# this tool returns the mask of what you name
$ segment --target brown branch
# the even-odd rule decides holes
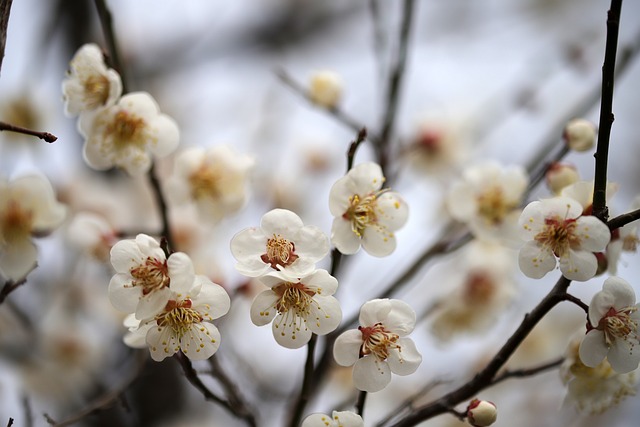
[[[26,283],[28,275],[37,267],[37,262],[25,275],[24,277],[16,281],[10,280],[6,281],[0,293],[0,304],[2,304],[10,293],[14,291],[19,287]]]
[[[364,407],[368,393],[365,391],[360,391],[355,405],[356,413],[362,417],[364,411]]]
[[[593,204],[593,215],[605,222],[608,218],[608,210],[606,203],[607,170],[611,128],[614,120],[612,109],[614,88],[615,66],[617,47],[619,24],[622,0],[612,0],[607,17],[607,31],[604,62],[602,69],[601,107],[599,120],[597,149],[595,155],[595,170]]]
[[[625,225],[637,220],[640,219],[640,209],[638,209],[618,216],[608,221],[607,224],[610,230],[614,230],[624,226]]]
[[[36,137],[45,141],[49,143],[53,143],[57,140],[56,136],[48,132],[44,132],[36,131],[22,127],[3,122],[0,121],[0,131],[7,131],[14,132]]]
[[[175,251],[176,249],[172,234],[168,214],[168,207],[158,178],[156,175],[156,170],[155,163],[153,163],[147,175],[155,197],[161,217],[162,224],[161,237],[165,238],[168,246],[168,252]]]
[[[212,376],[220,382],[225,391],[230,404],[234,409],[237,415],[245,420],[249,426],[255,427],[257,424],[255,417],[252,411],[245,402],[238,388],[225,373],[220,364],[217,357],[215,355],[209,359],[209,362]]]
[[[5,53],[6,39],[7,38],[8,24],[12,2],[12,0],[0,0],[0,71]]]
[[[312,384],[312,380],[314,372],[314,357],[315,347],[317,340],[317,334],[313,334],[307,346],[308,350],[307,357],[305,364],[303,382],[302,386],[292,410],[288,425],[291,427],[296,427],[299,425],[305,408],[308,403],[311,396]]]
[[[539,373],[556,368],[562,364],[564,360],[564,357],[561,357],[552,361],[533,368],[522,369],[512,370],[507,370],[503,371],[500,375],[498,375],[492,380],[491,385],[494,385],[510,378],[522,378],[536,375]]]

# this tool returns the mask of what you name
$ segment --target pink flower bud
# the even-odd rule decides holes
[[[584,119],[573,119],[567,123],[564,130],[563,137],[570,149],[581,152],[590,150],[594,147],[596,138],[596,126],[592,123]]]
[[[494,403],[487,401],[477,399],[473,399],[468,406],[467,411],[468,422],[475,427],[484,427],[489,426],[495,422],[497,418],[497,409]]]
[[[559,194],[562,189],[580,180],[578,172],[574,166],[566,163],[554,162],[549,167],[545,176],[547,187],[555,194]]]

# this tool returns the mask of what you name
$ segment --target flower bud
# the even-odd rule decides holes
[[[577,118],[579,119],[574,119],[568,122],[564,130],[563,137],[570,149],[581,152],[590,150],[594,147],[596,138],[596,126],[588,120]]]
[[[569,185],[579,181],[580,177],[576,169],[573,165],[565,163],[555,162],[548,167],[545,177],[547,186],[552,193],[556,194],[560,194],[561,190]]]
[[[470,424],[475,427],[484,427],[489,426],[495,422],[497,418],[497,409],[494,403],[487,401],[477,399],[473,399],[470,403],[467,409],[467,417]]]
[[[313,102],[323,107],[331,109],[336,107],[342,96],[342,91],[343,87],[342,80],[337,73],[330,71],[318,71],[311,78],[309,90],[309,96]]]

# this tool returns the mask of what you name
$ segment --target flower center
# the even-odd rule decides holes
[[[478,303],[489,303],[493,295],[494,295],[496,286],[490,275],[483,271],[473,271],[468,274],[467,279],[464,285],[464,291],[463,298],[469,303],[477,304]]]
[[[478,215],[482,217],[487,223],[495,225],[500,224],[511,211],[517,207],[517,204],[511,201],[505,199],[502,188],[498,186],[491,186],[477,197],[478,211]]]
[[[22,209],[19,203],[15,200],[11,199],[7,204],[6,209],[1,218],[0,216],[0,237],[5,243],[10,244],[15,243],[28,238],[32,231],[33,213],[29,210]]]
[[[315,292],[311,290],[301,283],[297,283],[285,282],[273,288],[273,290],[280,298],[275,305],[276,310],[280,313],[286,313],[292,310],[296,316],[306,318],[310,311],[309,307],[311,306]]]
[[[192,198],[197,200],[201,199],[210,198],[215,199],[221,194],[220,181],[220,175],[214,168],[207,164],[203,164],[188,178],[191,189]]]
[[[533,238],[543,246],[548,248],[558,257],[564,257],[568,252],[570,248],[577,248],[580,244],[580,237],[575,233],[576,223],[576,219],[562,219],[558,216],[554,217],[549,217],[545,219],[545,228]]]
[[[603,331],[605,337],[605,341],[608,347],[614,342],[616,338],[624,340],[628,339],[631,334],[634,338],[638,328],[638,324],[637,320],[632,319],[631,316],[638,308],[634,306],[632,307],[627,307],[617,310],[612,307],[599,322],[597,329]]]
[[[113,139],[113,145],[118,150],[123,150],[133,145],[141,148],[145,145],[146,133],[146,123],[144,119],[136,116],[125,111],[118,111],[111,122],[106,126],[105,133],[105,137],[111,136]]]
[[[637,235],[632,234],[624,237],[623,242],[623,246],[622,246],[624,251],[632,252],[636,252],[639,240]]]
[[[146,295],[154,291],[162,289],[170,285],[170,278],[168,274],[168,269],[166,261],[160,261],[152,257],[148,257],[143,264],[137,266],[131,269],[130,273],[134,279],[132,283],[133,286],[142,286],[142,295]]]
[[[204,318],[199,312],[192,308],[192,301],[188,299],[182,301],[168,300],[163,313],[156,315],[156,324],[161,327],[170,327],[179,339],[190,329],[191,325],[202,322]]]
[[[104,75],[90,75],[84,82],[85,100],[89,109],[95,109],[104,105],[108,99],[110,86],[109,81]]]
[[[352,230],[358,237],[362,237],[365,229],[373,224],[377,223],[376,206],[377,197],[387,190],[382,190],[378,192],[370,194],[368,196],[361,198],[361,196],[356,194],[349,198],[349,206],[347,210],[343,215],[343,218],[351,222],[351,226]]]
[[[279,235],[274,234],[273,237],[267,240],[266,249],[266,253],[261,256],[261,260],[266,263],[271,265],[273,269],[278,270],[277,266],[286,267],[290,265],[298,259],[298,255],[295,252],[295,244]]]
[[[360,357],[372,354],[380,361],[383,361],[387,359],[389,355],[389,351],[394,348],[398,348],[400,351],[400,346],[396,343],[399,338],[399,336],[386,330],[384,326],[380,323],[376,323],[375,325],[368,327],[363,327],[361,326],[358,328],[362,334],[363,342],[360,351]]]

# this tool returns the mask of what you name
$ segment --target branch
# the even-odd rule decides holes
[[[16,281],[10,280],[6,281],[0,293],[0,304],[2,304],[10,293],[14,291],[19,287],[26,283],[28,275],[37,267],[37,262],[25,275],[24,277]]]
[[[593,215],[605,222],[608,218],[608,210],[606,203],[607,167],[611,128],[614,120],[614,116],[612,111],[616,55],[617,47],[619,24],[622,0],[612,0],[610,9],[607,18],[607,32],[604,63],[602,70],[602,91],[597,148],[595,155],[595,170],[593,204]]]
[[[303,382],[302,387],[295,404],[289,422],[289,427],[297,427],[300,423],[304,409],[308,403],[311,393],[312,379],[314,372],[314,356],[315,346],[317,339],[317,335],[313,333],[308,345],[308,351],[305,365]]]
[[[355,140],[351,143],[347,153],[347,173],[352,169],[355,156],[359,147],[367,138],[367,129],[363,127],[360,130]]]
[[[608,221],[607,224],[610,230],[614,230],[639,219],[640,219],[640,209],[638,209],[618,216]]]
[[[209,360],[212,376],[218,380],[225,390],[230,404],[234,409],[235,413],[241,418],[245,420],[249,426],[256,427],[257,423],[253,413],[245,402],[240,392],[237,387],[226,374],[220,365],[217,357],[213,356]]]
[[[56,136],[48,132],[43,132],[31,130],[26,128],[14,125],[0,121],[0,131],[9,131],[37,137],[49,143],[53,143],[57,140]]]
[[[368,395],[366,391],[360,391],[358,395],[358,398],[355,406],[356,412],[356,413],[362,417],[363,416],[364,406],[366,401],[367,395]]]
[[[184,355],[180,350],[173,357],[180,365],[184,373],[187,380],[199,391],[203,394],[205,400],[214,402],[220,405],[229,411],[230,413],[235,414],[234,411],[229,402],[215,395],[202,381],[198,376],[197,372],[194,370],[190,359]]]
[[[120,74],[122,82],[122,89],[123,93],[127,93],[127,79],[125,78],[125,74],[115,35],[112,16],[104,0],[94,0],[95,6],[96,6],[109,55],[108,59],[110,64],[109,65]]]
[[[526,315],[518,328],[483,370],[476,374],[474,378],[465,384],[434,401],[419,407],[414,411],[391,425],[393,427],[405,427],[414,426],[423,421],[447,412],[456,405],[471,398],[483,389],[492,385],[496,378],[496,374],[500,370],[526,337],[537,324],[555,305],[564,300],[570,281],[562,276],[553,288],[533,310]]]
[[[0,71],[5,53],[6,40],[7,36],[8,24],[12,2],[12,0],[0,0]],[[11,423],[14,420],[10,419]]]
[[[522,378],[536,375],[539,373],[556,368],[562,364],[564,360],[564,356],[554,360],[533,368],[512,370],[506,370],[501,374],[495,377],[491,383],[492,386],[503,381],[510,378]]]
[[[170,252],[176,250],[172,234],[168,216],[168,209],[159,180],[156,175],[156,171],[155,162],[152,164],[148,174],[149,181],[151,185],[153,193],[156,199],[161,217],[162,225],[161,236],[165,238]]]
[[[11,427],[13,425],[14,421],[14,419],[13,418],[9,418],[7,425],[7,427]]]

